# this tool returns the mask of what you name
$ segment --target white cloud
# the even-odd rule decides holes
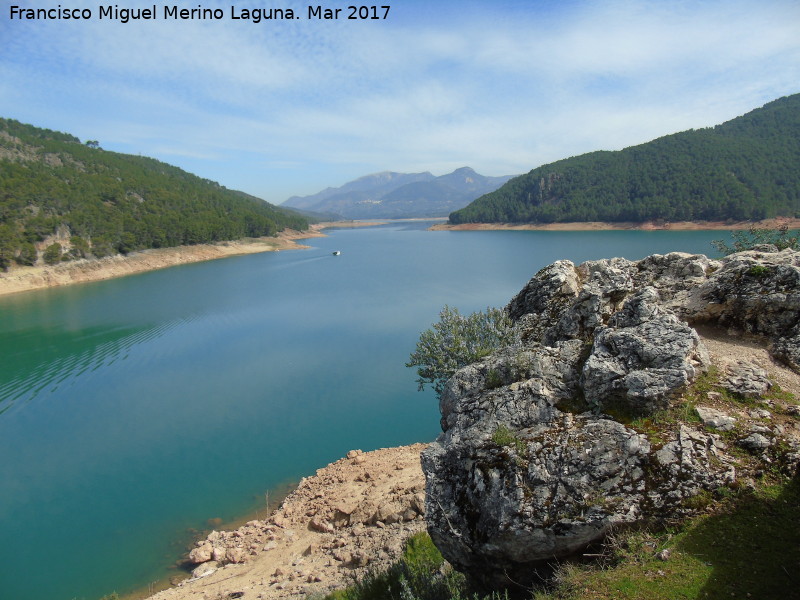
[[[106,22],[25,24],[0,21],[0,34],[15,33],[0,55],[1,85],[12,94],[0,94],[0,114],[102,140],[104,144],[170,161],[233,186],[280,202],[289,195],[315,192],[319,173],[342,173],[325,185],[338,185],[350,178],[381,169],[444,171],[464,164],[493,175],[526,171],[542,163],[590,150],[619,148],[683,129],[711,125],[736,116],[778,96],[793,93],[800,78],[800,6],[796,2],[746,0],[663,3],[652,0],[525,4],[441,2],[424,8],[406,0],[396,11],[396,21],[359,23],[303,21],[262,23],[223,21],[115,23]],[[264,168],[263,185],[252,171]]]

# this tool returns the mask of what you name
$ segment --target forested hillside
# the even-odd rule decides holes
[[[308,222],[297,214],[271,205],[257,198],[231,190],[154,159],[105,151],[94,140],[83,143],[72,135],[38,128],[8,119],[0,119],[0,268],[7,269],[11,263],[30,264],[42,259],[49,263],[89,256],[99,257],[141,249],[187,245],[250,237],[271,236],[286,228],[307,229]]]
[[[745,115],[711,128],[682,132],[619,151],[599,151],[544,165],[512,180],[496,191],[485,195],[450,215],[450,223],[490,222],[541,223],[583,221],[624,221],[755,220],[779,216],[800,217],[800,93],[772,102]]]

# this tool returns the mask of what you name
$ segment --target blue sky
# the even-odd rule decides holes
[[[795,0],[444,1],[382,0],[392,6],[386,21],[308,21],[306,3],[263,0],[196,1],[116,0],[121,9],[157,5],[158,20],[123,23],[98,19],[100,0],[1,0],[0,8],[0,116],[99,140],[104,149],[151,156],[276,203],[383,170],[444,174],[465,165],[487,175],[520,174],[547,162],[598,149],[618,149],[678,131],[717,124],[785,95],[800,92],[800,3]],[[91,9],[94,17],[88,21],[10,21],[9,6],[56,7]],[[230,18],[231,8],[292,8],[304,19],[255,23]],[[223,8],[225,18],[207,21],[165,21],[163,5],[186,7]],[[345,9],[352,2],[329,2],[322,6]]]

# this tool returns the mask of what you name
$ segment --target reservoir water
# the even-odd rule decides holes
[[[209,519],[228,521],[263,508],[265,493],[310,474],[354,448],[366,450],[433,439],[438,433],[438,408],[432,392],[417,393],[414,371],[404,366],[421,330],[433,324],[444,303],[467,312],[505,304],[541,267],[562,258],[580,261],[611,256],[639,257],[676,250],[714,254],[710,240],[729,237],[726,232],[611,231],[601,232],[428,232],[426,223],[394,223],[378,227],[329,230],[329,237],[309,240],[311,249],[243,256],[167,269],[114,280],[0,297],[0,596],[17,600],[94,600],[113,591],[124,593],[175,573],[167,568],[179,558],[194,531],[210,528]]]

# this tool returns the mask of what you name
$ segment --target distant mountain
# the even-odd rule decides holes
[[[289,198],[282,206],[320,213],[335,213],[346,219],[431,217],[446,216],[451,212],[466,205],[477,197],[496,189],[513,176],[489,177],[478,174],[472,168],[464,167],[449,174],[437,177],[428,172],[409,174],[386,172],[365,176],[337,188],[329,188],[310,196]]]
[[[778,216],[800,217],[800,93],[771,102],[760,108],[715,127],[678,133],[619,151],[600,151],[566,159],[542,166],[511,180],[499,189],[479,198],[468,206],[450,214],[452,224],[484,222],[542,223],[580,221],[623,221],[756,220]]]
[[[101,149],[96,141],[82,142],[72,135],[26,125],[14,120],[0,118],[0,268],[8,268],[12,262],[29,265],[41,260],[50,263],[89,256],[99,257],[142,249],[195,244],[249,237],[270,236],[286,228],[307,229],[308,221],[301,216],[244,193],[229,190],[212,181],[204,179],[152,158],[122,154]]]

